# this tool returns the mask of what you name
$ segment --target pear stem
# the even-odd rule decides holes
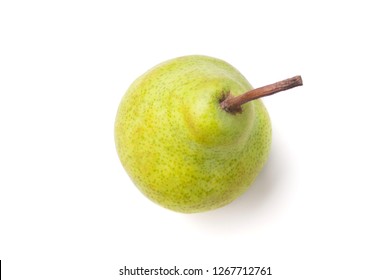
[[[241,95],[234,97],[228,94],[226,98],[220,102],[220,106],[226,111],[234,114],[242,112],[241,104],[242,105],[248,102],[262,97],[271,95],[281,91],[287,90],[298,86],[302,86],[303,84],[301,76],[294,76],[294,77],[287,79],[268,85],[258,88],[249,91]]]

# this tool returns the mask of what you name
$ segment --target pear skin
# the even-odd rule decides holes
[[[229,98],[241,95],[253,89],[244,76],[231,65],[219,59],[205,56],[193,55],[173,59],[159,64],[138,78],[129,88],[120,102],[115,122],[115,142],[120,161],[133,182],[146,197],[158,204],[174,211],[186,213],[204,212],[221,207],[230,203],[246,191],[264,166],[269,154],[271,143],[271,125],[269,116],[265,107],[260,99],[243,104],[235,111],[224,110],[220,103]]]

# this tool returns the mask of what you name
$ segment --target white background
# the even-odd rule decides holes
[[[197,268],[210,269],[215,266],[271,266],[273,275],[267,279],[390,279],[390,197],[389,160],[390,156],[389,109],[389,31],[390,21],[386,1],[220,1],[0,1],[0,253],[4,279],[131,279],[118,274],[118,270],[124,266]],[[202,54],[221,58],[238,68],[254,86],[260,86],[299,74],[303,76],[304,86],[264,99],[273,123],[273,142],[271,156],[265,168],[249,191],[230,205],[218,210],[201,214],[185,215],[166,210],[150,202],[132,184],[119,162],[114,145],[113,128],[117,107],[124,93],[133,80],[154,65],[168,59],[187,54]],[[260,279],[252,276],[226,277],[222,279]],[[212,279],[219,277],[210,275],[190,279]],[[132,279],[164,279],[158,276]],[[176,276],[168,279],[189,279]]]

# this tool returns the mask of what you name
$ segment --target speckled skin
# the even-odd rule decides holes
[[[115,125],[115,141],[118,154],[124,168],[135,184],[148,198],[164,207],[179,212],[190,213],[206,211],[221,207],[231,202],[248,189],[267,159],[271,142],[271,126],[269,117],[263,104],[259,99],[243,105],[243,113],[234,115],[221,109],[219,103],[224,94],[228,92],[235,96],[252,89],[248,81],[232,66],[221,60],[204,56],[185,56],[168,61],[156,66],[137,79],[128,89],[121,102],[117,113]]]

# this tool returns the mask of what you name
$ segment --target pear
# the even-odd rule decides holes
[[[120,102],[115,122],[115,144],[120,161],[133,182],[146,197],[165,208],[184,213],[204,212],[224,206],[230,203],[246,191],[260,172],[268,157],[271,143],[271,123],[266,108],[258,98],[303,84],[300,76],[254,90],[242,74],[231,65],[219,59],[198,55],[192,55],[177,58],[161,63],[140,76],[129,88]]]

